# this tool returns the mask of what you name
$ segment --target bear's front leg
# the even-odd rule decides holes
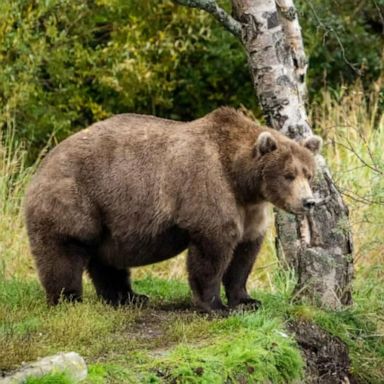
[[[204,312],[227,310],[227,308],[222,302],[220,296],[220,288],[223,275],[233,252],[233,248],[223,247],[212,242],[206,241],[207,242],[191,243],[188,252],[187,264],[189,276],[189,281],[192,291],[194,304],[198,306]]]
[[[246,283],[262,244],[263,238],[261,235],[260,237],[252,241],[248,241],[238,244],[236,248],[232,259],[224,275],[223,280],[229,307],[233,308],[241,304],[252,306],[258,308],[261,303],[257,300],[250,297],[246,289]]]

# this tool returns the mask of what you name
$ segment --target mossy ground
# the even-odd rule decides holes
[[[225,318],[198,314],[190,308],[189,290],[185,283],[173,280],[165,280],[149,277],[136,282],[136,290],[151,295],[152,303],[145,308],[123,308],[114,309],[100,302],[96,297],[91,285],[87,282],[84,302],[80,304],[63,303],[55,308],[47,308],[42,291],[36,280],[5,280],[1,281],[0,314],[2,321],[0,331],[0,360],[2,369],[14,368],[21,362],[62,351],[74,350],[84,356],[90,367],[89,382],[160,382],[173,380],[219,383],[228,378],[235,382],[242,377],[258,381],[269,380],[282,383],[301,377],[303,364],[299,351],[293,339],[288,336],[284,328],[284,317],[266,303],[264,308],[256,313],[238,313]]]
[[[304,362],[297,343],[287,330],[287,324],[295,320],[312,321],[337,336],[347,344],[352,362],[352,373],[363,382],[379,383],[384,381],[384,342],[379,320],[383,320],[384,310],[384,286],[373,283],[384,274],[384,268],[371,271],[363,280],[359,278],[356,285],[355,305],[339,312],[325,311],[303,304],[293,304],[290,299],[293,281],[281,272],[273,279],[280,290],[274,293],[264,290],[253,292],[264,304],[257,312],[239,311],[227,317],[204,315],[194,312],[190,305],[189,291],[186,282],[149,277],[136,281],[136,289],[151,296],[151,304],[144,308],[123,307],[115,309],[98,301],[90,282],[86,282],[84,302],[77,304],[64,303],[54,308],[47,307],[43,292],[36,279],[2,279],[0,283],[0,369],[5,370],[15,368],[22,362],[63,351],[75,351],[84,356],[89,367],[88,383],[114,383],[175,382],[186,383],[261,382],[284,383],[302,379],[304,374]]]

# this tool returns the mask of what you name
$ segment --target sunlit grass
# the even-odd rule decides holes
[[[302,375],[303,363],[298,349],[292,337],[287,337],[284,330],[284,317],[280,307],[277,313],[266,297],[266,308],[256,313],[238,314],[225,318],[204,316],[190,311],[175,312],[170,306],[184,301],[187,296],[188,287],[184,282],[150,279],[137,282],[137,288],[152,297],[152,307],[142,308],[123,308],[115,309],[100,302],[87,287],[87,299],[81,304],[64,303],[52,309],[46,306],[43,293],[36,281],[2,280],[0,288],[0,323],[0,369],[11,368],[22,362],[63,351],[74,350],[82,355],[90,365],[96,364],[99,368],[105,366],[107,374],[116,380],[116,375],[126,375],[117,368],[129,368],[132,382],[140,382],[144,377],[155,376],[161,371],[169,378],[185,382],[194,377],[197,381],[199,377],[219,383],[226,378],[243,377],[248,380],[255,378],[277,382],[288,382]],[[170,308],[164,311],[164,304]]]
[[[242,383],[241,378],[249,382],[292,382],[303,375],[303,363],[298,347],[285,328],[287,322],[298,320],[313,321],[336,335],[348,345],[354,373],[365,382],[381,382],[384,378],[383,360],[384,356],[383,332],[377,325],[377,319],[384,316],[384,286],[376,283],[384,273],[383,267],[370,272],[366,281],[356,284],[355,305],[342,311],[325,311],[309,305],[293,303],[290,299],[294,285],[289,273],[279,273],[273,280],[278,282],[273,293],[266,290],[251,292],[263,302],[262,308],[256,312],[235,313],[227,318],[203,315],[187,310],[177,310],[177,306],[189,298],[187,282],[149,278],[137,281],[136,288],[142,292],[151,296],[151,306],[144,308],[122,308],[116,309],[99,302],[88,283],[84,303],[76,304],[63,303],[52,309],[46,306],[43,292],[36,280],[3,280],[0,287],[0,345],[0,369],[16,367],[21,362],[63,351],[75,351],[84,356],[91,371],[87,383],[135,383],[146,382],[152,377],[162,382],[191,382],[222,382],[226,377]]]
[[[0,213],[1,217],[0,224],[0,275],[14,276],[16,275],[25,276],[33,273],[32,263],[29,254],[28,244],[24,227],[22,210],[20,209],[25,187],[33,171],[33,167],[27,167],[25,162],[27,153],[24,147],[16,141],[14,133],[15,129],[11,120],[2,135],[0,134]]]
[[[27,378],[24,384],[71,384],[74,382],[64,373],[51,373],[53,374],[48,374],[42,377],[31,377]]]
[[[373,85],[371,93],[364,91],[359,83],[350,88],[341,88],[338,92],[324,91],[321,104],[313,107],[313,117],[315,125],[325,139],[325,153],[336,183],[349,207],[355,249],[354,256],[356,266],[380,263],[384,263],[384,254],[382,250],[384,246],[384,240],[382,236],[384,221],[384,115],[379,106],[384,77],[382,77]]]

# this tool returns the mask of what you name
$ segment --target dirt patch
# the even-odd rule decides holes
[[[297,342],[301,348],[306,360],[306,367],[305,382],[312,384],[316,383],[323,384],[337,384],[341,383],[346,384],[352,383],[357,384],[357,382],[350,373],[350,360],[348,354],[347,346],[338,338],[329,334],[327,331],[312,323],[305,321],[296,321],[290,323],[288,326],[289,331],[293,333]]]
[[[179,301],[172,303],[167,302],[163,303],[157,303],[149,306],[155,310],[158,310],[166,312],[179,313],[191,313],[196,311],[196,309],[189,300],[184,300],[186,301]]]
[[[194,319],[196,315],[195,312],[186,308],[180,308],[172,310],[170,305],[170,307],[166,309],[149,307],[141,309],[140,313],[136,318],[127,331],[130,335],[130,337],[134,339],[139,343],[145,345],[150,349],[165,348],[174,344],[174,339],[172,335],[172,326],[176,321],[180,321],[184,323],[188,323]]]
[[[137,318],[134,324],[133,329],[136,334],[140,336],[140,338],[145,340],[148,339],[155,339],[160,338],[164,336],[164,325],[168,320],[167,314],[160,312],[161,313],[147,310],[143,315]]]

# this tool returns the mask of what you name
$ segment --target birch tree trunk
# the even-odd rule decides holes
[[[307,63],[297,13],[292,0],[232,0],[234,19],[229,16],[223,17],[224,10],[219,7],[214,0],[177,0],[178,3],[203,9],[215,16],[230,31],[241,39],[247,54],[254,87],[268,124],[293,139],[299,140],[312,134],[305,108],[306,91],[305,78]],[[324,159],[320,154],[317,158],[318,171],[314,184],[314,191],[320,203],[309,216],[299,217],[280,211],[276,211],[275,222],[277,233],[276,245],[278,255],[284,264],[294,269],[298,278],[296,296],[303,296],[320,305],[332,308],[351,303],[351,283],[353,274],[352,243],[347,209],[333,181]]]
[[[302,36],[296,9],[292,0],[276,0],[276,3],[279,17],[290,52],[293,62],[295,79],[298,85],[299,93],[303,103],[306,99],[307,92],[306,88],[305,79],[307,68],[307,59],[305,54]]]

